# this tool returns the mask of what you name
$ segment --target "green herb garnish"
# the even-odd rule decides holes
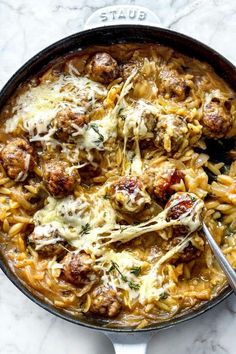
[[[122,233],[126,228],[124,225],[120,225],[120,232]]]
[[[230,236],[235,233],[235,230],[233,229],[229,226],[230,227],[227,227],[225,231],[225,236],[227,236],[225,237]]]
[[[81,236],[87,234],[91,228],[90,224],[88,223],[84,224],[86,225],[82,225],[82,229]]]
[[[190,198],[192,202],[195,202],[197,199],[191,195],[189,195],[189,199]]]
[[[127,282],[127,277],[123,275],[119,268],[119,266],[116,262],[112,261],[111,260],[112,265],[108,271],[109,272],[113,271],[111,270],[116,270],[118,272],[121,277],[121,279],[125,282]]]
[[[140,285],[131,281],[129,281],[128,284],[130,288],[134,290],[138,290],[140,287]]]
[[[131,267],[130,273],[135,274],[133,275],[138,276],[139,275],[141,271],[141,267],[139,266],[140,267],[137,266],[132,268]]]
[[[159,297],[160,300],[164,300],[168,298],[168,294],[165,292],[163,292]]]
[[[104,137],[99,131],[97,124],[93,123],[92,125],[91,123],[91,128],[98,134],[98,138],[95,142],[98,146],[99,144],[104,142]]]
[[[122,281],[127,282],[130,288],[130,289],[137,290],[140,288],[140,285],[132,281],[128,281],[127,277],[124,275],[122,273],[119,268],[119,266],[116,262],[112,261],[111,262],[112,264],[108,271],[109,272],[114,271],[112,270],[116,270],[121,277]]]

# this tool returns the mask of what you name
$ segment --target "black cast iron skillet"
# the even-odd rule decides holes
[[[165,29],[155,27],[140,25],[121,25],[117,26],[100,27],[95,29],[83,31],[65,38],[53,44],[37,54],[17,71],[4,87],[0,93],[0,110],[19,85],[37,73],[52,60],[74,51],[80,50],[90,46],[99,45],[109,45],[117,43],[157,43],[171,47],[187,55],[209,63],[222,78],[236,91],[236,71],[234,66],[229,61],[212,49],[196,40],[179,33]],[[116,333],[126,332],[130,333],[135,332],[145,332],[167,328],[191,319],[205,312],[221,302],[231,293],[231,289],[227,287],[214,299],[205,303],[201,307],[164,322],[156,324],[144,329],[134,330],[127,328],[104,328],[102,321],[91,319],[79,319],[47,303],[35,295],[26,288],[15,275],[10,268],[3,255],[0,253],[0,267],[6,275],[18,289],[34,302],[51,313],[75,324],[93,329]]]

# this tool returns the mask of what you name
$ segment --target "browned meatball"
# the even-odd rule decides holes
[[[88,254],[84,253],[68,253],[64,258],[62,261],[63,267],[63,276],[66,281],[73,284],[78,287],[82,287],[92,282],[95,282],[98,278],[98,273],[94,270],[93,266],[93,262],[91,258]]]
[[[175,193],[170,199],[165,208],[169,208],[168,212],[167,213],[166,219],[168,222],[172,220],[178,220],[183,215],[189,211],[190,211],[193,206],[194,202],[194,198],[188,194],[187,193],[179,192],[180,193]],[[176,237],[183,235],[187,235],[189,232],[189,226],[185,225],[176,225],[174,226],[173,227],[173,236]],[[169,206],[174,205],[171,207]]]
[[[201,255],[201,251],[194,246],[192,245],[191,241],[190,241],[183,250],[175,254],[171,260],[171,263],[174,264],[183,263],[187,263],[197,258]],[[173,239],[172,246],[173,247],[177,245],[180,241],[179,239]]]
[[[130,124],[130,126],[125,123],[125,119],[126,117],[122,112],[118,120],[118,135],[122,137],[126,137],[131,140],[135,139],[137,133],[138,133],[139,138],[140,142],[144,140],[148,140],[152,139],[153,141],[153,132],[157,124],[157,117],[153,114],[149,112],[143,112],[141,116],[141,118],[139,124],[138,132],[137,131],[137,129],[136,125]],[[125,131],[124,129],[125,126]]]
[[[159,76],[160,81],[158,87],[160,93],[165,95],[166,94],[167,94],[171,97],[176,97],[180,100],[184,100],[188,94],[189,92],[189,87],[186,81],[183,76],[179,74],[176,70],[173,69],[171,70],[164,69],[160,71]]]
[[[18,181],[24,181],[27,177],[29,172],[33,170],[35,163],[33,156],[33,150],[29,143],[25,139],[21,138],[17,138],[10,141],[5,145],[1,151],[0,155],[1,161],[2,159],[3,166],[6,172],[9,177]]]
[[[64,161],[59,161],[53,160],[45,165],[43,177],[44,182],[49,193],[55,197],[61,198],[70,194],[73,192],[76,182],[80,182],[80,178],[78,172],[74,169],[70,169],[69,165]]]
[[[154,182],[154,187],[153,191],[155,195],[160,201],[165,202],[169,199],[171,195],[175,193],[174,189],[172,189],[172,186],[178,183],[184,178],[184,173],[179,170],[175,169],[171,169],[165,176],[159,176]]]
[[[233,120],[231,115],[228,109],[222,104],[218,101],[211,101],[210,103],[205,106],[203,114],[202,122],[201,122],[203,126],[203,134],[208,137],[211,138],[221,138],[225,136],[232,126]]]
[[[186,193],[178,192],[180,193],[175,193],[170,199],[168,203],[166,204],[166,208],[170,208],[169,209],[167,213],[167,221],[179,219],[182,215],[186,213],[192,208],[195,201],[193,197],[187,193]]]
[[[91,59],[87,66],[87,71],[92,80],[99,82],[103,84],[108,84],[118,77],[119,73],[118,65],[115,59],[113,59],[111,55],[107,53],[103,52],[104,53],[96,53]]]
[[[67,142],[71,140],[77,136],[77,135],[81,134],[79,130],[81,128],[86,124],[87,120],[88,120],[86,115],[72,112],[70,109],[66,109],[58,112],[53,122],[53,127],[56,128],[55,137],[65,142]]]
[[[178,151],[182,147],[184,142],[185,142],[185,138],[188,132],[187,126],[184,120],[180,117],[171,113],[170,115],[162,116],[159,119],[156,128],[156,136],[154,142],[155,146],[160,150],[164,150],[168,153],[172,155]]]
[[[121,300],[120,300],[116,291],[110,288],[108,288],[100,286],[94,290],[91,296],[92,298],[92,302],[90,308],[90,312],[94,314],[102,316],[111,318],[117,316],[120,312],[122,308]]]
[[[112,206],[117,210],[121,211],[125,213],[136,213],[141,211],[146,205],[150,204],[151,200],[142,183],[137,177],[121,177],[117,182],[113,183],[110,187],[109,193],[111,200]]]
[[[63,239],[58,230],[53,229],[49,226],[47,225],[43,225],[41,226],[37,226],[33,232],[28,238],[28,242],[38,253],[44,257],[61,256],[65,253],[65,249],[63,246],[67,245],[65,239]]]

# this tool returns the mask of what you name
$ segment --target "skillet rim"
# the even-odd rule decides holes
[[[81,45],[82,49],[94,45],[110,45],[116,43],[140,43],[159,43],[173,48],[177,47],[179,52],[181,52],[175,42],[174,45],[166,44],[170,39],[185,43],[185,48],[182,52],[187,55],[197,58],[210,64],[216,71],[232,88],[236,90],[236,82],[234,88],[234,78],[227,76],[227,72],[236,78],[236,68],[230,61],[213,49],[197,40],[186,35],[169,29],[144,25],[110,25],[112,26],[100,27],[78,32],[55,42],[39,52],[31,58],[15,72],[3,87],[0,92],[0,110],[8,99],[16,90],[19,84],[27,80],[41,70],[54,59],[63,55],[63,51],[67,54],[76,50],[67,51],[67,47],[75,46],[75,40],[80,41],[82,37],[91,36],[100,33],[111,37],[111,39],[105,38],[105,42],[101,44],[95,39],[92,40],[96,43],[85,45]],[[50,313],[56,316],[75,324],[92,329],[105,332],[126,333],[141,333],[159,330],[169,328],[192,319],[204,313],[214,307],[228,297],[232,292],[230,286],[225,287],[216,297],[211,300],[206,302],[196,309],[185,313],[175,318],[140,329],[126,328],[107,327],[82,320],[71,315],[65,311],[61,311],[52,305],[44,301],[30,291],[19,279],[11,269],[1,251],[0,253],[0,267],[9,280],[25,295],[36,304]],[[122,31],[127,34],[129,32],[126,40],[113,40],[115,31]],[[149,40],[146,36],[151,33],[155,35],[156,39]],[[193,51],[193,56],[188,51],[187,43]],[[219,69],[226,69],[221,73],[219,74]],[[209,57],[204,57],[204,53],[209,54]],[[139,30],[143,33],[140,37]],[[132,32],[136,40],[131,36]],[[146,37],[145,41],[142,37]]]

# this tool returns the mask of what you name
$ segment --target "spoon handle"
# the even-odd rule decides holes
[[[202,228],[206,238],[217,260],[225,274],[228,280],[228,281],[234,292],[236,295],[236,273],[231,265],[214,239],[211,234],[208,228],[205,224],[204,221],[202,227]]]

